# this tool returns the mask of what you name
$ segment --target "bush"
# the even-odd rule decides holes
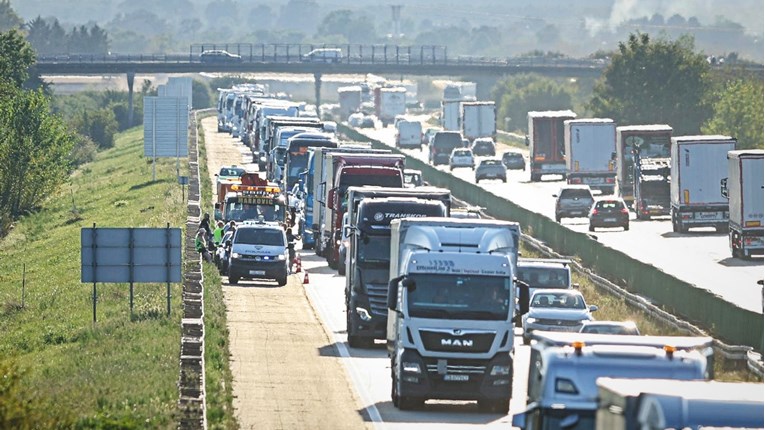
[[[118,132],[119,125],[112,110],[108,108],[103,108],[93,111],[82,111],[79,116],[74,119],[74,127],[78,132],[91,138],[97,144],[100,149],[111,148],[114,144],[114,135]]]
[[[74,145],[71,152],[72,167],[74,168],[94,160],[96,156],[98,147],[94,141],[90,137],[79,134],[76,133]]]

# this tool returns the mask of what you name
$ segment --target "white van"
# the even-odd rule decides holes
[[[342,50],[338,48],[319,48],[313,50],[302,57],[302,62],[327,63],[339,63],[343,57]]]

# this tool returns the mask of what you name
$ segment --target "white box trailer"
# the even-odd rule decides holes
[[[362,100],[362,90],[360,86],[338,87],[338,97],[341,120],[346,120],[349,115],[360,110]]]
[[[460,131],[460,118],[461,100],[443,100],[441,103],[441,125],[444,130],[451,131]]]
[[[616,173],[616,124],[612,119],[600,118],[591,118],[587,119],[577,119],[564,121],[564,141],[566,157],[566,179],[569,184],[579,184],[588,185],[593,189],[598,189],[604,194],[610,194],[614,192]]]
[[[740,150],[728,152],[728,176],[723,184],[723,188],[729,200],[729,243],[733,257],[740,258],[747,258],[754,254],[763,254],[763,216],[764,196],[763,150]]]
[[[461,123],[463,136],[472,142],[476,138],[489,137],[494,138],[496,134],[496,107],[494,101],[490,102],[462,102],[461,107]]]
[[[720,191],[721,181],[728,176],[727,165],[727,153],[735,149],[736,140],[730,136],[712,135],[686,136],[672,137],[671,146],[671,217],[674,232],[685,232],[692,227],[714,227],[719,231],[727,230],[729,221],[728,202]]]

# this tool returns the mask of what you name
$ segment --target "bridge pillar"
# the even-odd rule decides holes
[[[134,125],[133,118],[134,114],[133,99],[133,86],[134,84],[135,72],[127,72],[128,96],[128,126],[131,127]]]
[[[320,115],[319,109],[321,102],[321,76],[322,76],[320,72],[316,72],[314,73],[315,83],[315,96],[317,115]]]

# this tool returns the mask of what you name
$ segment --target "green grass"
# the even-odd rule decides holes
[[[80,229],[86,227],[149,227],[183,227],[186,215],[180,188],[176,182],[175,159],[158,159],[156,181],[152,181],[151,161],[143,157],[142,129],[132,129],[117,136],[115,147],[99,154],[98,159],[73,174],[69,183],[45,202],[43,209],[18,221],[8,235],[0,240],[3,251],[0,255],[0,369],[18,369],[18,385],[9,403],[33,408],[36,413],[27,417],[33,427],[45,428],[50,421],[63,428],[115,427],[120,428],[176,428],[180,348],[181,284],[172,284],[171,316],[166,316],[166,288],[164,284],[135,284],[134,316],[130,317],[128,284],[98,284],[97,324],[93,323],[92,284],[80,283]],[[0,415],[0,428],[5,423]]]
[[[584,276],[572,271],[572,282],[580,285],[579,289],[583,294],[588,305],[596,304],[599,308],[593,316],[599,320],[634,321],[642,334],[647,335],[674,336],[688,336],[689,334],[652,317],[641,310],[631,306],[621,298],[607,293],[599,289]],[[737,382],[762,382],[762,380],[746,369],[746,363],[742,361],[726,360],[721,354],[716,354],[715,361],[715,379],[720,381]],[[535,258],[543,258],[545,257],[524,243],[521,244],[521,251],[524,257]]]

